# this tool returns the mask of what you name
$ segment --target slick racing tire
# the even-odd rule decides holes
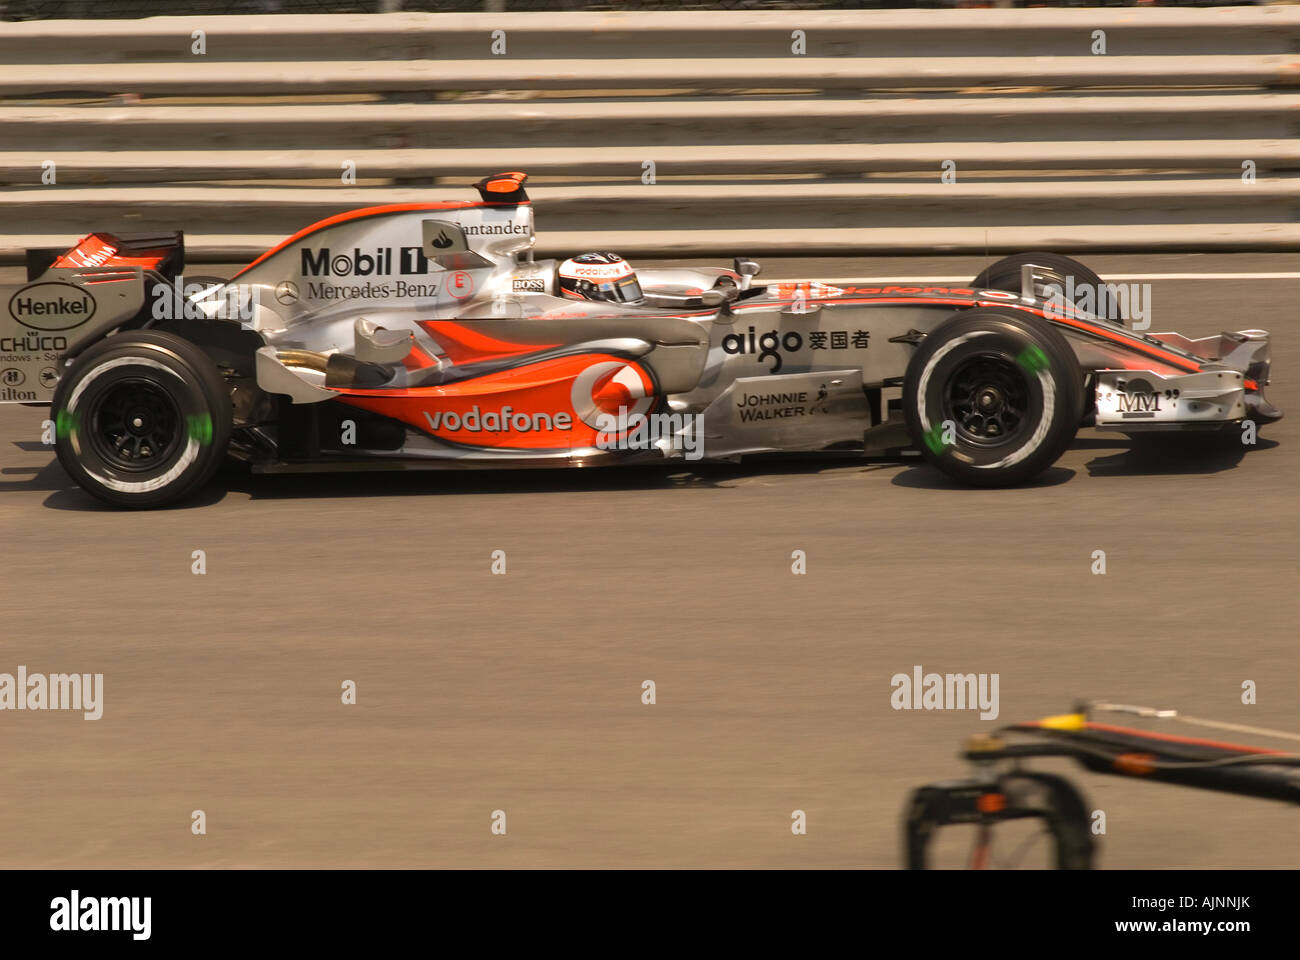
[[[1100,291],[1104,290],[1104,281],[1093,271],[1078,261],[1062,255],[1045,252],[1030,252],[1010,256],[998,261],[980,273],[971,283],[978,289],[1002,290],[1017,293],[1021,291],[1021,267],[1028,263],[1040,268],[1036,271],[1035,295],[1041,299],[1049,299],[1055,292],[1048,288],[1053,285],[1059,288],[1063,295],[1072,293],[1072,303],[1122,325],[1125,318],[1117,305],[1107,303],[1109,309],[1099,310]]]
[[[1044,321],[999,307],[964,311],[942,322],[924,338],[909,363],[904,380],[903,405],[912,441],[928,461],[962,483],[979,486],[1008,486],[1029,480],[1053,464],[1071,443],[1078,428],[1084,378],[1074,353],[1065,338]]]
[[[80,486],[101,500],[120,507],[141,508],[159,507],[182,499],[203,487],[223,461],[233,421],[230,396],[213,362],[201,349],[175,335],[151,331],[133,331],[112,336],[86,350],[59,379],[52,402],[56,428],[56,452],[61,465]]]

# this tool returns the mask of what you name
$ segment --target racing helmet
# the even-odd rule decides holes
[[[568,259],[558,268],[558,281],[561,295],[568,298],[587,301],[606,301],[620,303],[635,303],[643,300],[643,294],[635,272],[627,261],[614,253],[589,253]]]

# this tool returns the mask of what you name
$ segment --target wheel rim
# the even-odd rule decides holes
[[[179,447],[181,438],[180,413],[173,398],[156,384],[146,380],[133,378],[112,384],[98,399],[93,410],[91,441],[97,453],[108,463],[122,470],[137,472],[150,471],[167,462]]]
[[[1031,417],[1029,385],[1023,371],[1008,357],[990,354],[983,354],[965,359],[949,374],[944,393],[944,415],[955,423],[957,435],[967,443],[985,447],[999,446],[1015,441],[1027,428]]]

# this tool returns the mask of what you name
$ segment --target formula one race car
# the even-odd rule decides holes
[[[520,173],[479,181],[480,201],[381,205],[332,216],[287,239],[229,279],[183,277],[183,235],[135,236],[90,233],[70,249],[28,251],[28,283],[2,292],[8,315],[0,318],[0,401],[53,404],[58,459],[80,486],[111,504],[145,507],[176,501],[205,484],[227,454],[247,461],[255,472],[614,464],[685,459],[731,460],[771,453],[867,454],[913,448],[954,478],[982,486],[1026,481],[1054,463],[1083,424],[1121,431],[1211,429],[1281,417],[1261,393],[1270,373],[1268,334],[1252,329],[1193,341],[1176,334],[1140,335],[1060,294],[1104,286],[1085,266],[1053,254],[1028,254],[1002,259],[965,287],[753,282],[760,265],[738,258],[731,269],[655,268],[635,272],[615,254],[590,254],[562,262],[533,259],[533,216]]]

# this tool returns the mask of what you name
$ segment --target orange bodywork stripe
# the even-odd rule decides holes
[[[430,356],[426,351],[417,344],[414,344],[410,352],[402,362],[404,367],[409,370],[415,371],[427,368],[436,365],[437,361],[435,357]]]
[[[352,220],[390,213],[406,212],[424,210],[439,210],[462,209],[492,206],[526,206],[529,202],[516,204],[506,203],[492,203],[465,201],[446,201],[442,202],[391,204],[363,208],[338,214],[317,222],[299,231],[259,257],[233,276],[237,277],[298,240],[323,228]]]
[[[442,348],[454,364],[461,364],[487,358],[514,356],[556,348],[560,343],[519,344],[497,339],[475,330],[461,322],[446,320],[417,321]]]

